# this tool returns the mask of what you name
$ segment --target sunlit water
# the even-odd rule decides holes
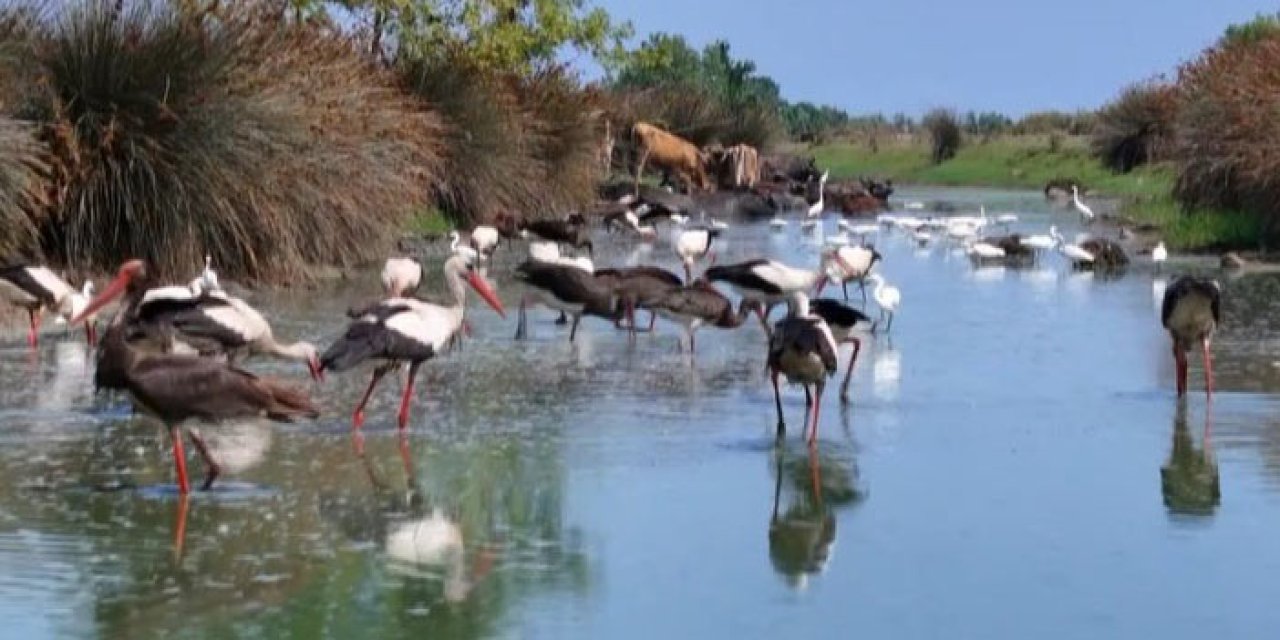
[[[1280,334],[1275,317],[1280,277],[1225,279],[1225,324],[1216,343],[1219,388],[1211,409],[1198,392],[1179,411],[1167,338],[1158,325],[1158,279],[1142,257],[1118,280],[1069,273],[1053,258],[1034,270],[977,269],[942,246],[920,251],[899,237],[881,237],[882,272],[905,298],[891,335],[866,340],[847,407],[829,393],[816,455],[798,440],[804,396],[794,387],[783,398],[793,430],[783,447],[773,447],[774,415],[759,326],[700,332],[696,361],[677,351],[677,330],[669,324],[631,346],[605,322],[586,320],[574,346],[547,311],[534,312],[529,342],[513,342],[514,324],[473,303],[474,336],[462,349],[423,368],[404,465],[393,425],[399,385],[389,380],[370,406],[366,457],[353,455],[348,415],[367,373],[338,375],[314,390],[326,412],[320,422],[284,426],[243,425],[206,430],[229,473],[214,491],[180,502],[173,490],[167,439],[154,423],[132,417],[123,401],[92,395],[91,359],[79,337],[48,340],[35,355],[17,340],[0,350],[0,637],[47,637],[815,637],[822,632],[871,637],[1200,637],[1207,628],[1224,637],[1266,637],[1280,622],[1275,579],[1280,573]],[[377,297],[376,276],[321,290],[250,295],[275,320],[276,334],[325,342],[342,330],[346,306]],[[741,224],[729,231],[720,262],[770,254],[798,266],[816,265],[816,238]],[[1025,230],[1072,223],[1035,194],[954,190],[902,194],[904,200],[943,198],[1021,214]],[[665,239],[646,252],[617,239],[602,239],[601,265],[635,260],[677,267]],[[520,252],[503,250],[492,272],[512,313],[518,297],[506,276]],[[301,367],[257,361],[253,369],[303,382]],[[1163,276],[1206,266],[1174,261]]]

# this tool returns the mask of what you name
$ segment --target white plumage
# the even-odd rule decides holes
[[[588,257],[566,257],[561,255],[557,243],[548,241],[531,241],[529,245],[529,255],[531,259],[542,262],[576,267],[590,273],[594,273],[594,262]]]
[[[1163,241],[1160,241],[1152,251],[1151,256],[1154,263],[1158,266],[1168,260],[1168,251]]]
[[[808,208],[808,216],[813,217],[819,216],[823,213],[825,206],[824,196],[825,186],[830,172],[824,171],[819,180],[818,195],[818,199]]]
[[[422,273],[422,266],[416,259],[405,257],[394,257],[386,260],[381,275],[381,281],[385,292],[391,297],[400,297],[406,293],[417,289],[421,281]]]
[[[881,316],[888,315],[888,323],[886,327],[886,331],[890,330],[894,316],[901,303],[901,294],[898,288],[885,283],[883,277],[878,274],[873,274],[867,277],[867,281],[874,283],[873,296],[881,310]]]
[[[492,226],[484,225],[475,227],[472,231],[470,238],[471,246],[479,253],[480,257],[488,259],[499,244],[500,236],[498,230]]]
[[[980,260],[1005,258],[1006,253],[1002,248],[992,245],[986,242],[976,242],[969,248],[968,252],[970,256]]]
[[[1072,205],[1075,210],[1080,213],[1083,221],[1088,222],[1093,220],[1095,216],[1094,212],[1079,198],[1079,191],[1077,186],[1072,184]]]
[[[711,248],[714,237],[709,229],[690,229],[680,231],[676,238],[676,251],[685,269],[686,282],[691,280],[692,269],[696,262],[711,255]]]

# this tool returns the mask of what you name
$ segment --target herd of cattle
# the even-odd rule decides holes
[[[789,155],[763,155],[756,149],[744,143],[726,147],[716,144],[701,148],[681,137],[650,123],[639,122],[632,126],[625,144],[619,144],[610,136],[606,136],[603,158],[608,170],[619,164],[630,167],[635,174],[630,188],[638,192],[641,176],[647,168],[659,172],[665,185],[693,197],[714,192],[725,192],[756,199],[763,207],[751,207],[761,215],[804,206],[800,201],[816,201],[819,173],[814,158]],[[828,184],[824,189],[828,209],[848,214],[870,214],[888,210],[888,199],[893,191],[892,183],[861,179],[856,181]],[[733,200],[720,197],[721,202]]]

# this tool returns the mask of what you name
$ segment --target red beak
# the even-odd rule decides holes
[[[474,271],[468,271],[465,277],[468,284],[475,290],[478,295],[486,301],[501,317],[505,319],[505,311],[502,304],[489,284]]]
[[[116,298],[123,294],[133,277],[133,271],[123,266],[118,274],[99,295],[92,299],[84,310],[70,321],[72,325],[80,323]]]

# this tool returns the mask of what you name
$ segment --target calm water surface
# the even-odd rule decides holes
[[[1225,324],[1216,343],[1220,390],[1211,408],[1198,393],[1180,408],[1172,391],[1173,366],[1158,318],[1159,280],[1142,259],[1118,280],[1066,272],[1055,259],[1034,270],[976,269],[943,247],[920,251],[898,237],[883,237],[883,272],[905,298],[891,336],[869,339],[857,365],[850,406],[825,398],[820,447],[811,454],[795,429],[783,447],[773,447],[773,410],[759,327],[701,331],[696,363],[676,351],[677,330],[669,324],[632,346],[604,322],[586,321],[574,346],[547,311],[534,312],[530,342],[513,343],[514,322],[473,305],[474,338],[459,352],[425,367],[406,448],[394,436],[397,385],[388,382],[370,406],[366,457],[354,456],[348,436],[348,414],[365,381],[363,371],[332,378],[315,390],[326,412],[320,422],[285,426],[237,425],[209,433],[229,473],[217,489],[180,502],[173,490],[167,438],[155,424],[132,417],[123,401],[91,394],[91,360],[81,340],[48,340],[35,355],[13,340],[0,352],[0,637],[47,637],[797,637],[829,631],[873,637],[1198,637],[1208,628],[1225,637],[1265,637],[1279,625],[1280,527],[1280,276],[1225,278]],[[275,319],[276,333],[325,343],[342,330],[347,305],[377,296],[376,274],[317,292],[275,292],[248,296]],[[799,232],[738,225],[729,232],[722,262],[768,254],[800,266],[816,264],[817,243]],[[949,189],[903,194],[905,200],[942,198],[1020,214],[1027,230],[1071,222],[1035,194]],[[647,253],[608,239],[600,263],[645,262],[677,267],[664,240]],[[493,274],[511,311],[518,297],[505,275],[519,256],[500,252]],[[804,394],[794,387],[783,398],[793,427],[800,425]],[[254,369],[305,381],[302,368],[258,361]],[[1204,262],[1176,262],[1166,272],[1204,271]]]

